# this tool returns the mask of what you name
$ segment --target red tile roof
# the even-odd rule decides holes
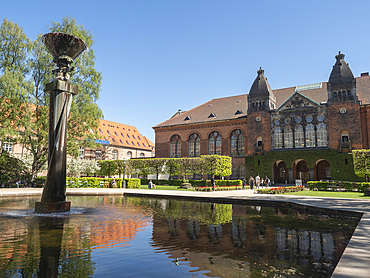
[[[168,120],[165,121],[153,127],[154,129],[160,127],[211,122],[234,119],[244,117],[246,116],[248,107],[247,94],[234,96],[224,98],[214,99],[188,111],[178,112]],[[358,99],[364,104],[370,104],[370,76],[356,77],[357,85],[357,91]],[[299,93],[318,103],[327,102],[327,82],[322,82],[321,88],[298,91]],[[276,98],[276,109],[287,100],[290,96],[294,94],[296,87],[290,87],[274,90],[273,91]],[[209,117],[213,113],[215,117]]]
[[[106,120],[100,119],[99,126],[99,134],[102,136],[101,140],[108,141],[110,145],[120,146],[151,151],[154,144],[148,139],[140,134],[136,127],[122,124]]]

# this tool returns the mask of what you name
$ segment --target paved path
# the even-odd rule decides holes
[[[282,195],[254,194],[252,190],[221,191],[211,192],[184,191],[166,190],[118,189],[96,188],[67,188],[67,195],[134,195],[183,198],[192,198],[202,200],[208,200],[242,202],[245,200],[252,201],[268,201],[291,202],[301,205],[364,213],[332,276],[332,277],[337,278],[353,277],[360,278],[370,278],[370,201],[366,200],[352,199],[346,199],[322,197],[310,197]],[[42,194],[42,188],[0,188],[0,197],[15,196],[29,196]]]

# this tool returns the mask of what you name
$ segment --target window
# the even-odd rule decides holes
[[[114,132],[116,136],[118,136],[117,132],[116,131]]]
[[[112,138],[112,141],[115,143],[116,142],[114,138]]]
[[[341,131],[341,142],[349,142],[349,132],[345,130],[343,131]]]
[[[115,148],[112,153],[112,159],[114,160],[118,160],[118,152]]]
[[[79,157],[80,159],[84,159],[84,148],[81,146],[79,146]]]
[[[133,139],[136,139],[134,135],[132,135]]]
[[[140,146],[140,144],[141,143],[137,142],[137,145]]]
[[[123,142],[120,138],[120,143],[123,144]]]
[[[101,134],[102,133],[103,135],[103,132],[100,128],[99,130]]]
[[[141,140],[140,136],[138,136],[138,139]]]
[[[146,147],[146,146],[143,142],[143,146]]]
[[[262,138],[263,137],[259,136],[256,138],[256,146],[262,146],[263,144]]]
[[[308,124],[306,127],[306,147],[315,147],[315,129],[313,124]]]
[[[245,177],[245,169],[244,165],[240,165],[237,170],[237,178],[241,179]]]
[[[132,144],[133,145],[135,146],[135,143],[132,141],[131,140]]]
[[[127,139],[126,142],[129,146],[130,145]]]
[[[144,158],[145,156],[145,154],[144,153],[140,153],[140,158]]]
[[[213,131],[215,132],[211,132],[211,133],[209,136],[209,154],[212,155],[214,154],[221,155],[221,136],[219,132]]]
[[[277,149],[281,149],[283,146],[282,129],[280,127],[276,127],[274,130],[273,136],[274,148]]]
[[[129,134],[127,134],[127,137],[130,138]]]
[[[293,134],[291,126],[285,126],[284,129],[284,148],[293,148]]]
[[[96,160],[102,160],[102,150],[96,150],[95,154]]]
[[[317,125],[317,146],[320,147],[327,147],[327,131],[326,124],[322,123],[321,123]]]
[[[295,141],[295,148],[304,148],[304,134],[302,125],[296,125],[294,129]]]
[[[177,157],[181,157],[181,139],[179,135],[174,135],[171,137],[170,144],[170,157],[173,158]],[[143,145],[145,147],[146,147],[144,143]]]
[[[110,136],[110,131],[108,130],[107,131],[107,132]]]
[[[232,157],[240,157],[244,156],[244,141],[245,141],[243,132],[240,130],[234,130],[231,134],[231,142],[230,140],[231,145],[230,148]]]
[[[123,133],[121,133],[121,136],[124,137]]]
[[[237,177],[237,170],[235,166],[232,166],[232,172],[231,177],[232,179],[236,179]]]
[[[195,157],[200,156],[200,139],[199,135],[194,133],[195,134],[191,134],[189,138],[189,157]]]
[[[2,144],[2,150],[6,152],[10,152],[9,153],[13,152],[13,143],[9,138],[7,141],[3,141]]]
[[[132,157],[132,152],[130,151],[126,153],[126,157],[127,159],[131,159]]]

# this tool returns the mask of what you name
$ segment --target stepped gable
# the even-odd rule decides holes
[[[248,105],[247,100],[247,94],[236,96],[214,99],[199,106],[188,111],[175,114],[172,118],[153,127],[153,128],[169,126],[182,125],[201,123],[213,122],[217,121],[235,119],[247,116],[247,109]]]
[[[349,84],[354,80],[354,76],[349,66],[345,61],[344,58],[346,56],[339,51],[339,54],[335,56],[336,60],[336,61],[335,65],[334,65],[329,78],[329,84],[334,87],[341,86],[345,84]]]
[[[357,94],[358,98],[361,102],[363,104],[370,104],[370,76],[362,76],[356,78]]]

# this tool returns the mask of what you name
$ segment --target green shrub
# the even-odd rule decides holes
[[[366,192],[364,191],[368,188],[370,188],[370,182],[360,182],[362,183],[357,183],[357,187],[358,191],[362,192]]]
[[[141,183],[140,179],[136,178],[132,178],[128,179],[125,179],[126,183],[126,188],[133,189],[141,188],[140,187]],[[121,184],[122,186],[122,181]]]
[[[310,190],[314,190],[316,189],[320,191],[324,190],[328,190],[329,184],[329,182],[323,181],[308,181],[307,184]]]

